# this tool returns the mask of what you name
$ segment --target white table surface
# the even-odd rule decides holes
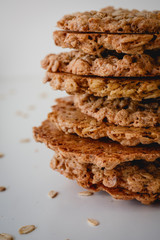
[[[84,190],[75,183],[75,181],[68,180],[58,173],[51,170],[49,166],[50,161],[53,155],[53,151],[47,149],[44,144],[36,143],[32,136],[32,126],[38,126],[46,118],[54,99],[66,95],[58,91],[54,91],[47,85],[42,84],[42,77],[26,77],[0,78],[0,152],[5,154],[4,158],[0,158],[0,184],[7,187],[6,192],[0,192],[0,233],[4,232],[12,234],[16,240],[28,239],[35,240],[63,240],[67,239],[74,240],[136,240],[160,240],[160,204],[156,204],[149,206],[145,206],[136,201],[126,201],[114,200],[107,194],[102,192],[97,193],[90,197],[82,197],[78,196],[78,192]],[[35,224],[36,230],[26,235],[19,235],[18,230],[22,225]],[[100,221],[100,225],[96,227],[92,227],[87,224],[87,218],[94,218]],[[52,189],[60,193],[56,198],[52,199],[48,198],[48,192]],[[32,141],[26,143],[20,143],[20,140],[28,138]],[[29,109],[32,104],[36,108],[33,110]],[[19,116],[18,112],[22,113]]]

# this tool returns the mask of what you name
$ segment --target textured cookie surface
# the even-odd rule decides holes
[[[48,120],[45,120],[40,127],[34,127],[34,136],[36,141],[45,143],[49,148],[57,152],[57,156],[51,163],[51,167],[59,171],[59,172],[72,179],[76,179],[80,185],[86,188],[97,191],[102,190],[109,192],[114,197],[120,199],[131,199],[135,198],[145,204],[147,204],[157,199],[158,197],[157,193],[159,188],[159,172],[160,146],[156,144],[145,146],[127,147],[105,139],[96,140],[81,138],[78,136],[69,134],[65,134],[57,129],[53,123]],[[121,187],[113,187],[114,183],[117,183],[117,179]],[[142,194],[136,193],[138,191],[144,192]],[[122,166],[127,166],[126,171]],[[129,190],[125,189],[127,184]],[[126,183],[122,182],[125,178]],[[153,184],[149,184],[151,180]],[[134,174],[136,170],[137,175]],[[149,164],[153,162],[153,165]],[[148,164],[143,162],[148,162]],[[87,172],[85,177],[86,170]]]
[[[82,137],[89,137],[93,139],[98,139],[104,137],[108,137],[113,140],[119,142],[123,145],[134,146],[140,143],[144,144],[148,144],[156,142],[160,144],[160,127],[141,128],[127,127],[118,126],[105,122],[98,121],[94,118],[82,113],[79,109],[76,109],[73,103],[73,97],[68,97],[66,98],[62,98],[58,100],[58,104],[52,107],[52,112],[48,116],[49,120],[53,121],[59,129],[65,132],[66,134],[71,133],[75,133]]]
[[[45,69],[50,72],[59,72],[70,73],[80,75],[92,75],[105,77],[109,76],[120,77],[139,77],[152,76],[156,76],[160,75],[160,56],[158,56],[158,53],[152,57],[146,54],[138,55],[108,55],[104,58],[88,55],[84,53],[76,51],[72,51],[70,52],[66,52],[58,54],[50,54],[45,57],[41,62],[41,66]]]
[[[149,163],[145,161],[136,161],[122,163],[117,166],[111,170],[106,169],[105,167],[101,168],[95,164],[91,164],[83,163],[73,154],[70,155],[64,152],[56,151],[56,155],[51,162],[50,166],[54,170],[56,170],[65,176],[71,179],[76,180],[82,187],[96,191],[102,190],[110,193],[113,191],[114,193],[112,197],[119,198],[119,194],[115,193],[122,193],[120,199],[133,199],[135,198],[145,204],[148,204],[160,198],[160,160],[156,160],[155,162]]]
[[[83,32],[98,32],[119,33],[156,33],[160,32],[160,11],[152,11],[154,12],[147,11],[129,10],[120,8],[116,9],[113,7],[107,7],[97,11],[93,11],[80,13],[80,12],[64,16],[59,22],[58,20],[57,26],[62,29],[67,30]]]
[[[119,53],[136,54],[141,54],[146,51],[149,50],[156,50],[160,48],[160,34],[155,35],[151,34],[110,34],[82,33],[78,33],[62,31],[55,31],[53,35],[54,39],[56,45],[65,48],[71,48],[75,49],[80,50],[88,54],[102,56],[104,55],[106,50],[113,50]]]
[[[143,99],[157,98],[160,97],[160,79],[152,78],[154,79],[145,78],[141,78],[137,79],[133,78],[106,78],[98,77],[80,76],[71,74],[59,73],[54,73],[47,72],[43,83],[50,82],[51,87],[55,90],[65,90],[68,94],[86,93],[101,97],[107,96],[109,100],[117,98],[128,97],[134,100],[140,101]]]
[[[110,170],[114,168],[121,163],[136,160],[144,160],[148,162],[154,162],[155,160],[160,158],[160,145],[156,144],[146,145],[141,145],[134,147],[123,146],[118,143],[112,141],[108,139],[103,139],[95,140],[88,138],[82,138],[76,135],[70,134],[65,134],[61,131],[56,128],[55,124],[48,120],[45,120],[40,127],[34,127],[33,131],[34,133],[34,137],[37,142],[41,142],[46,144],[49,148],[55,151],[58,151],[65,154],[65,156],[75,156],[81,163],[94,164],[101,168],[105,167],[106,169]]]
[[[76,94],[74,98],[74,102],[75,106],[79,108],[83,113],[95,118],[99,121],[105,120],[116,125],[124,126],[143,127],[152,127],[160,125],[160,99],[156,99],[144,100],[140,102],[131,100],[130,98],[125,98],[110,100],[107,99],[107,97],[99,98],[101,97],[96,97],[92,95],[84,94],[80,95]]]

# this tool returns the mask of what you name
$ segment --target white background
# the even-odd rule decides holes
[[[12,234],[16,240],[28,239],[37,240],[63,240],[67,239],[74,240],[107,240],[159,240],[160,232],[160,205],[156,204],[149,206],[145,206],[135,201],[119,201],[113,200],[110,196],[105,193],[97,193],[93,196],[87,198],[78,196],[78,192],[83,190],[77,184],[52,171],[48,165],[54,153],[43,145],[34,141],[32,135],[32,127],[37,126],[46,118],[51,106],[56,97],[64,96],[66,94],[59,91],[54,91],[47,85],[42,84],[44,72],[40,67],[40,61],[47,53],[64,51],[54,45],[52,38],[52,33],[55,29],[56,23],[64,14],[80,11],[103,8],[107,5],[113,5],[117,7],[144,9],[152,10],[155,9],[160,9],[160,0],[144,1],[135,0],[133,1],[125,0],[113,1],[95,0],[65,1],[59,0],[55,1],[13,0],[0,0],[0,111],[0,152],[4,153],[4,157],[0,159],[0,186],[3,185],[8,189],[4,192],[0,193],[0,233],[4,232]],[[28,235],[22,236],[17,231],[22,225],[35,224],[36,230]],[[94,218],[100,221],[100,226],[96,227],[90,227],[87,223],[87,218]],[[49,199],[47,194],[52,189],[58,191],[59,195],[54,199]],[[29,143],[20,143],[20,139],[29,138]],[[35,109],[31,110],[30,105],[34,105]],[[22,116],[16,113],[21,112]]]

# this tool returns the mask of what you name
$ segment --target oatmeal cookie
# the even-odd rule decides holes
[[[67,177],[77,180],[80,185],[86,188],[96,191],[103,190],[109,192],[114,197],[120,199],[133,199],[135,198],[145,204],[148,204],[159,198],[160,179],[159,178],[160,165],[159,161],[160,157],[160,146],[156,144],[132,147],[123,146],[108,139],[101,139],[97,140],[82,138],[72,134],[65,134],[57,129],[53,123],[48,120],[45,120],[40,127],[34,127],[34,136],[36,141],[45,143],[48,147],[56,152],[56,156],[51,162],[51,167]]]
[[[117,77],[151,77],[160,76],[160,56],[158,53],[151,55],[144,54],[140,55],[107,55],[105,58],[88,55],[84,53],[76,51],[72,51],[70,52],[65,52],[58,54],[50,54],[45,57],[41,62],[41,67],[50,72],[57,72],[70,73],[80,75],[91,75],[105,77],[110,77],[108,76]]]
[[[154,99],[144,100],[140,102],[131,100],[130,98],[119,98],[112,100],[108,100],[107,97],[96,97],[92,95],[84,94],[77,94],[74,98],[74,102],[75,106],[79,108],[83,113],[95,118],[99,121],[105,120],[116,125],[132,127],[150,127],[159,126],[160,124],[160,99]]]
[[[62,98],[57,100],[58,104],[52,107],[52,112],[48,114],[48,119],[56,124],[57,128],[63,131],[67,134],[72,133],[76,134],[82,137],[89,137],[93,139],[97,139],[107,137],[115,141],[119,142],[123,145],[134,146],[141,143],[144,144],[148,144],[156,142],[160,144],[160,127],[139,128],[131,127],[126,127],[118,126],[105,122],[98,121],[94,118],[84,114],[80,112],[80,110],[75,108],[72,97]]]
[[[148,51],[151,51],[160,49],[160,34],[108,34],[98,33],[100,34],[94,33],[82,33],[62,31],[55,31],[53,34],[55,44],[64,48],[72,48],[78,50],[80,50],[87,54],[99,56],[104,56],[108,50],[112,51],[116,51],[117,53],[136,54],[141,54]]]
[[[57,22],[58,27],[64,30],[76,31],[81,32],[97,32],[118,33],[160,33],[160,11],[145,11],[147,10],[141,11],[135,10],[121,9],[123,8],[116,9],[113,7],[107,7],[97,11],[83,12],[79,12],[67,15],[65,15],[62,19]]]
[[[107,97],[108,100],[119,98],[130,98],[136,101],[142,101],[143,99],[147,99],[156,98],[160,97],[160,79],[154,78],[104,78],[100,77],[82,76],[75,75],[71,74],[59,73],[53,73],[47,72],[44,79],[44,83],[49,82],[51,87],[55,90],[65,90],[69,94],[83,94],[85,93],[100,97]]]

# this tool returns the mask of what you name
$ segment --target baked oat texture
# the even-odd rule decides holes
[[[100,184],[94,183],[89,180],[90,176],[90,172],[88,172],[84,180],[84,176],[86,171],[86,167],[95,167],[96,171],[94,173],[94,179],[98,180],[98,174],[100,178],[105,172],[114,173],[114,168],[123,166],[123,164],[130,165],[130,162],[137,162],[137,165],[143,161],[150,163],[154,162],[160,158],[160,145],[154,144],[148,146],[144,145],[133,147],[129,147],[123,146],[117,143],[107,139],[94,140],[89,138],[81,138],[78,136],[70,134],[65,134],[57,129],[53,123],[48,120],[45,120],[40,127],[34,127],[33,131],[35,140],[39,142],[45,143],[49,148],[57,152],[61,157],[61,159],[57,159],[51,162],[51,167],[59,171],[66,176],[72,179],[77,179],[79,184],[84,187],[95,191],[104,190],[108,192],[116,198],[125,199],[131,199],[135,198],[146,204],[155,200],[158,196],[155,194],[149,196],[149,193],[140,194],[123,189],[119,188],[108,188],[102,184],[100,189]],[[143,182],[141,179],[143,179],[145,183],[148,182],[147,177],[150,178],[152,174],[148,173],[145,178],[145,171],[142,170],[142,175],[139,180],[134,174],[132,178],[128,179],[128,184],[133,186],[135,186],[134,181],[139,182]],[[112,186],[113,179],[105,177],[105,184],[109,185],[110,183]],[[153,183],[151,192],[156,185]],[[64,159],[66,163],[64,168]],[[153,174],[152,179],[155,178]],[[74,171],[73,168],[73,162],[74,164]],[[102,178],[100,180],[102,183]]]
[[[160,75],[160,56],[158,56],[158,53],[152,57],[146,54],[138,55],[108,55],[104,58],[88,55],[82,52],[74,51],[69,52],[65,52],[58,54],[50,54],[45,57],[41,62],[41,66],[49,72],[59,72],[70,73],[80,75],[90,75],[106,77],[108,76],[121,77],[139,77],[156,76]]]
[[[94,96],[103,97],[107,96],[109,100],[126,97],[137,101],[141,101],[143,99],[157,98],[160,97],[160,79],[152,78],[154,79],[146,78],[137,78],[139,79],[131,78],[104,78],[100,77],[80,76],[71,74],[59,73],[53,73],[47,72],[44,79],[44,83],[49,82],[51,86],[54,90],[64,90],[70,94],[75,94],[79,93],[82,94],[86,93],[94,95]]]
[[[65,176],[78,182],[78,184],[85,188],[90,190],[97,191],[103,190],[109,193],[114,197],[118,199],[122,199],[127,200],[132,199],[136,199],[144,204],[149,204],[154,201],[160,198],[160,160],[156,160],[155,162],[149,163],[145,161],[134,161],[120,164],[112,170],[107,170],[105,167],[101,168],[94,164],[81,163],[78,158],[72,154],[70,157],[66,152],[62,153],[57,151],[55,156],[51,162],[50,166],[54,170],[56,170]]]
[[[106,7],[99,11],[81,12],[83,13],[78,12],[70,15],[65,15],[62,19],[57,22],[57,26],[62,29],[66,30],[82,32],[96,32],[119,33],[160,33],[160,11],[143,11],[123,9],[122,8],[116,9],[113,7]]]
[[[84,53],[93,55],[102,56],[104,55],[107,50],[115,51],[118,53],[137,54],[141,54],[148,50],[155,50],[160,49],[160,34],[112,34],[82,33],[78,33],[63,31],[55,31],[53,34],[55,44],[64,48],[71,48],[83,51]]]
[[[134,146],[141,143],[143,144],[158,143],[160,144],[160,127],[141,128],[127,127],[118,126],[105,122],[98,121],[94,118],[84,114],[78,109],[76,109],[73,103],[73,97],[67,97],[63,98],[57,100],[58,104],[52,107],[52,112],[48,114],[49,120],[53,121],[59,129],[63,131],[67,134],[72,133],[76,134],[82,137],[89,137],[93,139],[98,139],[103,137],[107,137],[115,141],[119,142],[123,145]]]
[[[140,102],[138,101],[134,101],[129,98],[119,98],[112,100],[108,100],[107,97],[96,97],[92,95],[84,94],[78,94],[74,96],[74,102],[75,106],[79,108],[83,113],[95,118],[98,122],[99,121],[105,120],[116,125],[132,127],[150,127],[159,126],[160,124],[160,99],[156,99],[144,100]]]
[[[47,119],[44,121],[40,127],[34,127],[33,129],[34,137],[37,142],[46,143],[47,147],[55,151],[59,151],[62,153],[67,153],[71,156],[76,156],[81,163],[94,164],[101,168],[105,167],[107,170],[111,170],[120,164],[125,162],[137,160],[144,160],[148,162],[154,162],[155,160],[160,158],[160,145],[156,144],[146,145],[139,145],[135,147],[123,146],[116,142],[114,142],[108,139],[104,139],[94,140],[90,138],[82,138],[74,134],[64,134],[64,132],[59,130],[54,123]]]

